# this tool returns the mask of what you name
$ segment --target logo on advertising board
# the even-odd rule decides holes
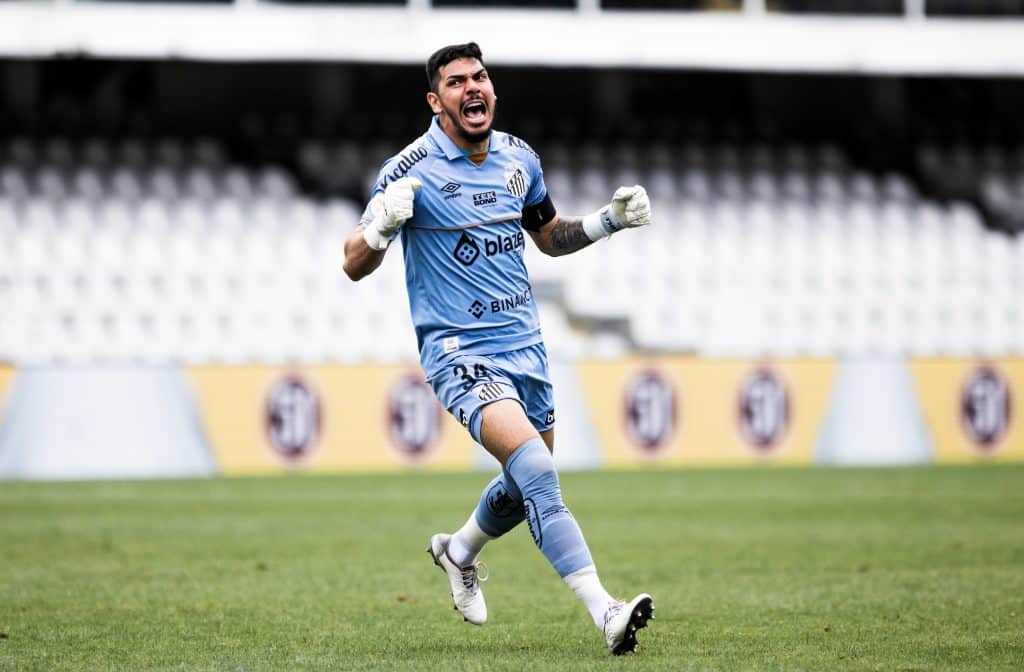
[[[655,454],[665,445],[674,433],[676,424],[676,393],[671,383],[658,370],[650,369],[640,373],[627,383],[625,390],[625,423],[626,433],[632,442],[646,453]]]
[[[776,448],[788,429],[790,422],[790,396],[786,385],[775,372],[768,368],[759,368],[742,381],[739,392],[738,407],[738,417],[741,433],[758,454],[770,454]]]
[[[420,464],[429,458],[436,447],[440,435],[441,425],[441,412],[431,388],[427,383],[417,376],[411,375],[401,378],[392,388],[389,395],[387,416],[388,422],[388,432],[392,443],[403,460],[411,464]]]
[[[990,366],[981,366],[974,370],[962,386],[960,409],[962,426],[978,453],[991,454],[1006,434],[1011,420],[1012,398],[1008,382],[997,370]]]
[[[281,379],[271,387],[267,395],[265,410],[265,428],[269,443],[275,454],[284,459],[287,463],[296,464],[307,460],[317,445],[321,431],[321,407],[319,397],[315,390],[297,375],[291,374]]]

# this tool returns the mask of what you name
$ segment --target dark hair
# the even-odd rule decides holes
[[[463,44],[453,45],[440,48],[431,55],[426,64],[426,72],[429,90],[437,93],[440,76],[440,69],[452,61],[461,58],[474,58],[482,62],[482,53],[478,44],[473,42]]]

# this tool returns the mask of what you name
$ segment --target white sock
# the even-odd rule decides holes
[[[590,565],[565,576],[563,580],[584,604],[588,610],[596,626],[600,629],[604,626],[603,619],[606,612],[611,603],[615,601],[603,587],[599,579],[595,565]]]
[[[485,544],[493,538],[482,531],[478,525],[474,513],[469,518],[463,526],[450,537],[448,548],[448,553],[452,561],[460,567],[470,566],[476,559]]]

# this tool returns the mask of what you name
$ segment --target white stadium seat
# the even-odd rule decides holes
[[[643,182],[654,198],[655,224],[559,260],[547,258],[528,241],[526,255],[549,348],[556,357],[618,357],[630,349],[750,357],[894,355],[1004,356],[1024,353],[1024,238],[988,233],[981,211],[962,201],[947,206],[920,196],[913,182],[903,175],[856,172],[833,146],[814,149],[692,145],[670,152],[663,146],[606,146],[585,142],[583,169],[573,169],[567,145],[551,149],[545,177],[561,212],[585,212],[602,205],[619,183]],[[231,362],[416,361],[415,341],[407,309],[400,245],[366,284],[354,285],[341,272],[344,239],[358,222],[364,203],[343,197],[317,201],[301,193],[296,179],[279,167],[251,168],[230,164],[217,142],[88,141],[80,150],[57,138],[39,145],[22,140],[0,168],[0,300],[7,309],[0,324],[0,358],[23,362]],[[357,184],[372,157],[395,150],[346,140],[332,145],[309,141],[299,157],[304,171],[332,165],[337,184]],[[1017,199],[1018,175],[1007,172],[1008,159],[985,155],[985,189]]]

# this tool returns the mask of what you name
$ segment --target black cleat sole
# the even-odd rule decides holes
[[[621,655],[634,652],[637,647],[637,631],[646,627],[649,621],[654,619],[653,613],[654,609],[653,600],[649,597],[645,597],[633,607],[633,608],[624,638],[612,652],[613,655]]]

